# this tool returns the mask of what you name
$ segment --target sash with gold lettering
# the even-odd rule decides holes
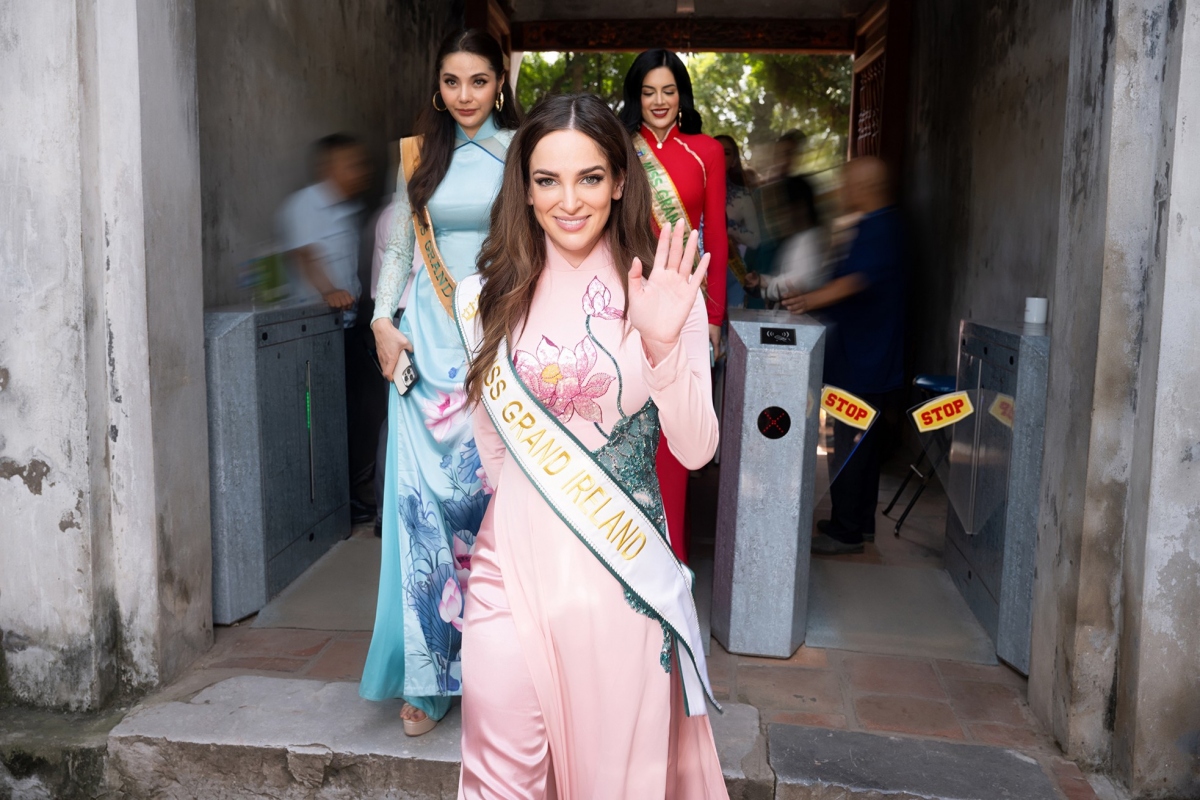
[[[675,557],[667,541],[636,502],[580,441],[528,391],[514,370],[506,341],[502,341],[494,364],[486,376],[482,403],[510,454],[556,514],[612,575],[663,623],[673,640],[675,660],[682,680],[687,716],[706,714],[706,698],[717,708],[709,683],[698,618],[691,590],[692,575]],[[455,319],[469,358],[473,358],[479,345],[478,300],[482,283],[478,275],[463,279],[455,294]]]
[[[653,150],[640,133],[634,133],[633,142],[636,154],[648,177],[652,192],[652,213],[660,230],[681,220],[684,224],[686,237],[692,229],[682,200],[666,169],[654,154]],[[696,252],[696,261],[692,269],[698,264],[702,253],[699,247]]]
[[[417,242],[431,282],[446,313],[453,317],[453,298],[456,285],[455,279],[445,265],[434,237],[432,224],[426,207],[422,214],[413,209],[412,217]],[[422,138],[418,136],[400,139],[400,151],[402,167],[406,182],[410,180],[419,163]]]

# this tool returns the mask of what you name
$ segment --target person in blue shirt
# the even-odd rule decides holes
[[[906,241],[900,212],[893,203],[887,166],[875,157],[861,157],[846,164],[842,192],[846,211],[861,214],[853,242],[846,257],[839,262],[830,281],[818,289],[784,298],[783,307],[796,314],[820,310],[829,327],[825,355],[825,383],[851,392],[882,412],[855,448],[853,439],[859,431],[836,421],[834,428],[834,452],[845,461],[830,487],[832,518],[818,523],[819,534],[813,539],[812,552],[820,554],[862,553],[865,541],[873,540],[883,446],[889,433],[885,410],[895,405],[904,386],[904,343],[907,255]]]

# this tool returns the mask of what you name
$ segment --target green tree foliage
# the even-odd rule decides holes
[[[730,134],[739,144],[745,157],[765,167],[770,155],[767,144],[789,129],[797,128],[809,135],[809,148],[804,157],[804,171],[817,171],[841,163],[845,155],[849,123],[852,65],[849,57],[786,54],[733,53],[684,54],[692,78],[697,109],[703,116],[706,134]],[[615,109],[621,104],[623,79],[635,53],[525,53],[518,82],[518,98],[528,110],[544,94],[587,91],[598,94]]]
[[[809,144],[804,166],[807,171],[823,169],[843,162],[847,143],[852,64],[848,57],[780,54],[705,53],[691,56],[688,61],[697,107],[705,121],[705,131],[710,134],[728,134],[738,142],[747,158],[764,156],[763,147],[789,129],[800,129],[809,136]]]
[[[624,77],[636,54],[632,53],[547,53],[529,52],[523,56],[517,87],[517,95],[524,109],[530,109],[543,95],[552,94],[590,92],[598,95],[615,109],[621,102]]]

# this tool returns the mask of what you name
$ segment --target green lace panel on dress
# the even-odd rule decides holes
[[[657,406],[649,399],[640,410],[632,415],[623,417],[614,424],[607,443],[594,452],[594,457],[631,496],[665,540],[665,514],[656,469],[656,456],[660,438],[660,429]],[[636,611],[658,621],[663,630],[664,640],[659,662],[667,673],[671,671],[672,639],[669,629],[659,616],[628,588],[625,593],[626,602]]]

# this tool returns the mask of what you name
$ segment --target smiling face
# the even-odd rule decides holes
[[[613,175],[610,165],[596,142],[577,130],[559,130],[545,135],[535,146],[530,156],[529,169],[529,202],[539,223],[559,253],[575,267],[584,260],[604,234],[614,200],[620,199],[623,189],[621,176]]]
[[[473,137],[488,117],[493,108],[500,90],[503,76],[498,76],[486,59],[480,56],[464,52],[458,52],[445,57],[439,77],[439,89],[442,101],[455,121],[461,126],[468,137]]]
[[[648,72],[643,80],[641,95],[642,118],[646,125],[660,137],[665,134],[676,121],[679,113],[679,94],[675,77],[669,68],[664,66],[656,68]]]

